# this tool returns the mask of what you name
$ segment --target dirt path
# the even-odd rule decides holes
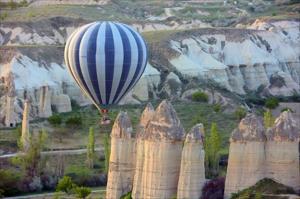
[[[69,150],[64,150],[48,151],[44,151],[40,153],[43,155],[56,155],[60,154],[64,155],[68,155],[81,154],[86,153],[87,149],[67,149]],[[8,154],[2,155],[1,154],[0,159],[3,158],[9,158],[17,156],[18,155],[23,153],[11,153],[13,154]],[[95,151],[98,151],[103,152],[103,148],[95,148]]]
[[[20,196],[10,197],[5,197],[5,199],[52,199],[57,195],[66,199],[67,198],[74,198],[74,195],[71,195],[69,196],[63,193],[58,193],[52,192],[50,193],[46,193],[36,194]],[[98,198],[105,193],[105,189],[94,189],[96,190],[92,190],[92,192],[90,196],[88,197],[91,199],[96,198],[100,199]]]

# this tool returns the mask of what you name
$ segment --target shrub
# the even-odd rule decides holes
[[[69,117],[66,121],[66,125],[70,127],[79,126],[82,124],[82,118],[79,116],[71,116],[73,117]]]
[[[215,104],[213,107],[214,112],[220,112],[222,107],[220,104]]]
[[[234,113],[237,119],[240,120],[245,117],[247,113],[245,109],[245,108],[242,107],[238,107]]]
[[[87,187],[76,187],[74,190],[76,195],[77,195],[78,198],[84,199],[91,194],[91,189]]]
[[[0,169],[0,189],[2,193],[1,194],[5,196],[10,196],[15,195],[20,192],[18,188],[18,183],[21,178],[21,176],[19,173],[9,169],[9,170]]]
[[[56,126],[60,125],[62,122],[62,117],[60,115],[56,114],[51,116],[48,118],[48,121],[51,125]]]
[[[29,191],[32,192],[38,191],[38,192],[42,190],[43,189],[43,185],[42,185],[40,177],[36,176],[34,176],[28,186],[29,186]]]
[[[217,178],[212,180],[211,180],[205,183],[205,184],[202,190],[202,194],[201,199],[223,199],[224,188],[225,186],[225,178]]]
[[[76,186],[73,182],[71,178],[72,177],[66,176],[65,176],[61,179],[60,179],[56,188],[56,191],[60,191],[64,192],[68,194],[70,194],[72,191]]]
[[[132,199],[132,195],[131,197],[132,193],[133,192],[129,192],[120,197],[120,199]]]
[[[66,168],[65,175],[70,177],[74,183],[75,183],[80,186],[84,186],[88,181],[89,183],[90,178],[92,177],[92,173],[90,169],[84,166],[80,167],[81,166],[70,166]]]
[[[208,95],[206,93],[199,91],[192,94],[192,101],[203,102],[208,102]]]
[[[290,108],[286,107],[280,110],[282,111],[280,112],[289,111],[293,113],[294,111]]]
[[[264,124],[265,128],[269,128],[272,127],[275,121],[275,118],[273,116],[271,111],[270,110],[266,110],[268,111],[264,112],[264,118],[263,116],[264,122]]]
[[[237,193],[232,194],[232,199],[249,198],[260,198],[261,195],[266,194],[276,194],[274,195],[283,194],[295,194],[295,192],[292,188],[276,182],[271,179],[268,179],[266,178],[261,180],[254,185],[250,187],[240,191]]]
[[[55,190],[55,188],[58,182],[57,179],[57,177],[50,175],[44,174],[41,176],[41,180],[43,187],[44,190]]]
[[[271,97],[273,98],[268,98],[265,103],[265,106],[270,109],[275,109],[279,104],[279,100],[277,98]]]

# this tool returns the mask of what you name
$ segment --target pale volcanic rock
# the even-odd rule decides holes
[[[238,126],[233,132],[231,136],[231,142],[237,142],[256,141],[265,141],[266,139],[264,129],[264,127],[261,121],[256,115],[252,114],[248,114],[244,119],[242,119]]]
[[[155,112],[152,104],[150,103],[148,103],[141,115],[140,120],[139,126],[145,128],[146,126],[153,117]]]
[[[70,97],[68,95],[64,94],[58,94],[60,95],[53,96],[51,100],[51,104],[55,106],[57,112],[60,113],[68,112],[72,111],[71,102]]]
[[[5,113],[5,119],[4,123],[6,127],[14,127],[16,126],[17,118],[18,117],[15,112],[15,101],[16,97],[14,96],[6,96]]]
[[[135,142],[132,136],[132,131],[133,131],[132,127],[131,122],[126,112],[120,112],[116,119],[112,129],[111,136],[111,151],[109,165],[108,179],[106,193],[106,199],[115,199],[119,198],[123,195],[131,191],[132,189],[133,180],[135,167]]]
[[[140,118],[140,122],[138,128],[136,138],[136,166],[135,170],[133,186],[132,195],[133,198],[141,198],[142,192],[141,194],[142,187],[142,183],[143,169],[145,156],[144,145],[144,141],[143,137],[145,128],[146,126],[153,117],[155,112],[153,107],[151,103],[148,103],[143,112]]]
[[[29,149],[30,141],[29,123],[30,104],[30,103],[27,99],[24,104],[23,118],[22,121],[22,130],[21,139],[23,150],[26,151]]]
[[[51,102],[51,89],[50,91],[49,86],[43,86],[40,88],[39,105],[39,109],[38,107],[39,113],[39,117],[44,118],[50,117],[52,115]]]
[[[170,103],[165,100],[157,107],[153,118],[146,127],[144,138],[144,146],[145,154],[142,177],[142,187],[140,193],[142,194],[140,198],[147,199],[158,199],[170,198],[176,195],[180,169],[182,145],[184,134],[184,130],[173,108]]]
[[[167,100],[163,100],[157,108],[156,110],[153,118],[149,123],[147,127],[146,132],[145,138],[148,140],[154,141],[159,140],[167,140],[182,141],[182,140],[184,136],[184,130],[178,117],[177,116],[176,112],[172,106]]]
[[[183,147],[181,160],[180,175],[178,183],[177,199],[186,199],[201,198],[201,191],[203,186],[205,182],[205,168],[204,164],[205,158],[205,154],[203,145],[204,133],[204,128],[202,124],[196,124],[186,136],[185,142]]]
[[[276,118],[274,125],[271,130],[266,133],[268,141],[295,141],[295,142],[299,141],[300,135],[300,130],[296,120],[293,116],[293,114],[289,111],[283,111],[278,118]]]
[[[239,191],[249,187],[253,185],[257,182],[265,177],[265,172],[264,168],[265,160],[265,139],[264,128],[262,122],[253,114],[249,114],[243,119],[242,119],[237,129],[233,131],[230,141],[229,157],[228,162],[224,196],[226,198],[230,198],[231,194]]]
[[[266,147],[266,166],[267,168],[266,173],[266,177],[273,179],[278,182],[288,186],[292,187],[296,190],[300,189],[299,150],[299,146],[300,130],[295,119],[293,117],[291,112],[285,111],[277,118],[273,127],[268,129]]]

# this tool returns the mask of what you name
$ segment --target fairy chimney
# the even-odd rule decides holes
[[[296,121],[293,117],[292,113],[288,111],[284,111],[276,120],[272,128],[268,129],[267,133],[266,152],[266,177],[267,177],[285,185],[292,187],[296,190],[300,190],[299,155],[299,146],[300,130]]]
[[[15,89],[14,78],[12,73],[9,73],[7,77],[6,78],[6,105],[5,118],[4,122],[6,127],[15,127],[16,125],[17,117],[18,117],[16,113],[15,112],[15,105],[14,105],[16,98],[16,93]]]
[[[52,115],[51,104],[51,89],[50,91],[49,86],[43,86],[40,88],[39,107],[39,117],[44,118],[50,117]]]
[[[143,199],[151,199],[155,198],[166,199],[176,196],[181,162],[181,154],[184,135],[184,130],[179,120],[175,111],[170,103],[163,100],[156,110],[152,120],[147,124],[144,135],[144,161],[142,175],[141,188],[140,192]]]
[[[22,146],[24,151],[27,151],[29,147],[30,136],[29,131],[29,119],[30,107],[30,103],[27,99],[24,104],[23,116],[22,123],[22,131],[21,138]]]
[[[129,192],[132,190],[133,179],[135,167],[135,145],[134,141],[132,137],[132,131],[133,131],[131,122],[126,112],[120,112],[116,119],[112,129],[111,136],[111,151],[109,163],[108,182],[107,181],[106,198],[109,199],[116,199]]]
[[[141,198],[142,193],[140,192],[141,190],[142,174],[144,162],[144,155],[145,157],[144,150],[144,141],[143,137],[145,128],[146,126],[152,118],[154,114],[154,110],[153,106],[149,103],[148,103],[141,116],[140,121],[137,132],[136,141],[136,166],[135,170],[133,186],[132,195],[133,198]]]
[[[237,129],[233,131],[230,141],[229,157],[228,161],[224,198],[230,198],[231,194],[239,191],[249,187],[253,185],[260,180],[264,178],[264,166],[265,160],[264,145],[266,138],[265,139],[264,128],[262,122],[253,114],[249,114],[243,119],[242,119]]]
[[[178,185],[177,198],[180,199],[184,199],[201,198],[201,191],[203,186],[205,182],[205,166],[204,168],[205,154],[203,145],[204,133],[204,129],[202,124],[196,124],[190,131],[186,136],[184,146],[182,151],[181,162],[180,173]]]

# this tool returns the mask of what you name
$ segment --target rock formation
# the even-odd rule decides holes
[[[44,86],[40,88],[39,106],[39,117],[44,118],[46,118],[52,115],[51,104],[51,91],[48,86]]]
[[[15,104],[16,96],[15,85],[13,79],[14,78],[12,73],[9,73],[6,79],[6,95],[5,100],[6,98],[5,109],[5,119],[4,123],[6,127],[14,127],[16,126],[17,116],[15,113]]]
[[[291,112],[283,112],[276,120],[272,128],[270,128],[265,131],[261,121],[255,115],[247,115],[240,123],[237,129],[233,131],[230,142],[229,158],[228,162],[225,186],[225,198],[229,198],[231,194],[243,189],[250,187],[263,178],[270,178],[285,185],[292,187],[296,190],[299,190],[300,186],[299,161],[299,150],[300,130],[295,119],[294,119]]]
[[[201,198],[201,191],[203,186],[205,182],[205,166],[204,168],[205,154],[203,145],[204,135],[204,129],[202,124],[196,124],[186,136],[184,146],[182,152],[181,160],[180,175],[178,184],[177,199],[196,199]]]
[[[265,143],[266,137],[265,139],[264,127],[261,121],[253,114],[249,114],[243,119],[242,119],[238,127],[233,132],[230,141],[229,157],[228,162],[224,194],[225,198],[229,198],[232,194],[249,187],[253,185],[257,182],[265,177],[264,173],[265,155],[264,151]]]
[[[120,112],[116,119],[112,129],[111,136],[111,150],[109,164],[108,180],[107,184],[106,199],[118,199],[123,195],[131,191],[132,189],[133,180],[135,167],[135,142],[132,136],[132,131],[133,131],[132,127],[131,122],[126,112]]]
[[[53,96],[51,100],[51,104],[55,107],[57,112],[60,113],[68,112],[72,111],[71,102],[70,97],[68,95],[62,94],[57,95]]]
[[[29,147],[30,138],[29,127],[29,119],[30,107],[30,103],[27,99],[24,104],[23,118],[22,123],[22,131],[21,138],[22,146],[24,151],[27,151]]]
[[[296,190],[300,190],[299,150],[300,130],[297,125],[297,121],[293,118],[292,113],[288,111],[284,111],[276,120],[274,126],[267,131],[266,154],[266,177],[267,177],[285,185],[292,187]]]
[[[180,168],[182,145],[184,134],[184,130],[177,116],[175,111],[169,102],[163,101],[156,110],[152,120],[150,120],[146,127],[144,135],[144,160],[141,185],[141,198],[145,199],[164,198],[170,198],[176,196]]]
[[[152,105],[148,103],[141,116],[140,121],[138,128],[136,138],[136,166],[134,176],[133,186],[132,195],[133,198],[141,198],[143,193],[141,193],[142,185],[142,178],[145,155],[144,146],[144,141],[143,137],[145,129],[146,126],[153,117],[154,113],[154,109]]]

